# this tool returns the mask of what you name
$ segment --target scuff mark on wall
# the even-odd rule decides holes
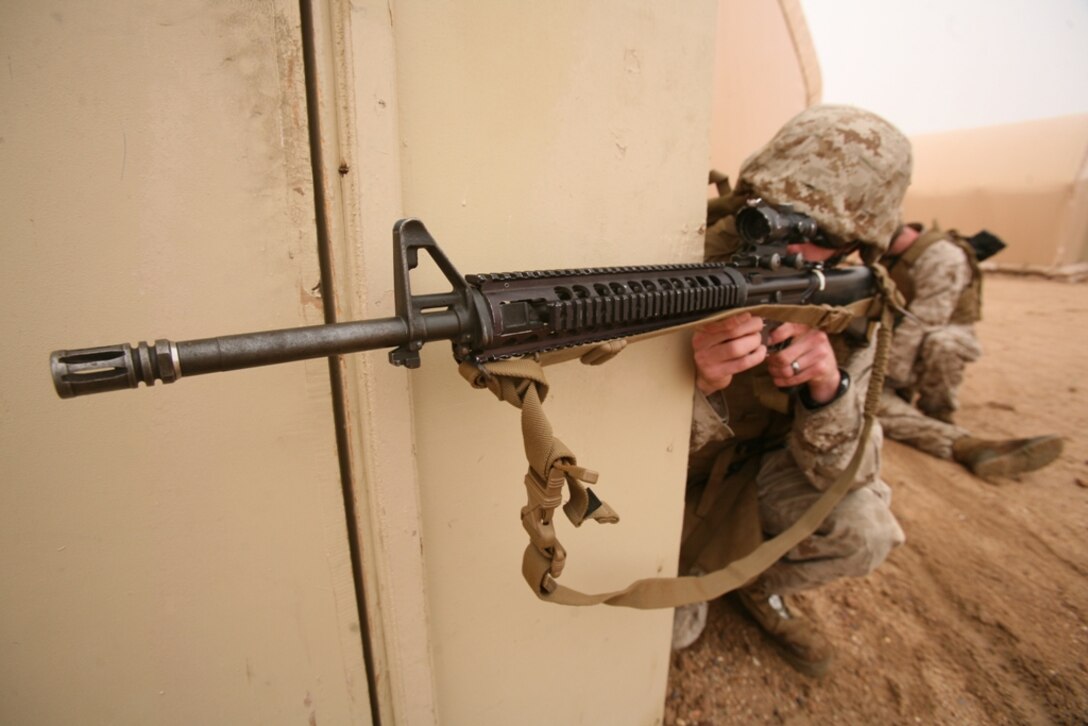
[[[300,288],[300,303],[304,308],[309,307],[313,308],[319,312],[323,312],[323,308],[321,283],[319,282],[308,290],[304,288]]]

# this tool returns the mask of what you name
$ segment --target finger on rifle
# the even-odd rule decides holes
[[[764,323],[762,318],[745,312],[735,316],[711,323],[696,329],[692,342],[696,351],[717,345],[725,341],[745,336],[762,330]]]
[[[768,371],[777,386],[784,387],[793,386],[816,379],[828,377],[837,371],[837,362],[832,348],[825,334],[815,330],[810,330],[798,338],[788,347],[771,355],[768,360]],[[800,372],[794,373],[792,366],[796,361]]]
[[[698,349],[694,352],[694,360],[697,369],[705,379],[720,379],[724,376],[730,376],[748,369],[762,362],[768,351],[762,343],[758,331],[736,338],[729,338],[717,344]]]
[[[782,342],[790,338],[799,338],[813,330],[811,327],[798,323],[784,322],[772,330],[768,337],[768,343],[772,345]]]
[[[780,364],[787,367],[795,360],[799,359],[822,344],[820,331],[806,328],[801,332],[795,331],[795,334],[784,339],[790,341],[787,346],[776,351],[769,357],[771,365]],[[773,345],[776,341],[772,337],[768,342]]]

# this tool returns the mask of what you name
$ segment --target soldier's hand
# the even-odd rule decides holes
[[[771,346],[789,340],[789,344],[783,349],[771,354],[768,358],[768,370],[775,385],[784,388],[806,384],[812,401],[819,404],[830,402],[837,393],[841,377],[837,361],[829,339],[825,332],[797,323],[783,323],[771,332],[768,341]]]
[[[696,372],[696,384],[703,393],[708,395],[729,386],[734,376],[761,363],[767,357],[767,349],[761,341],[761,334],[764,324],[763,319],[746,312],[696,329],[692,339]]]

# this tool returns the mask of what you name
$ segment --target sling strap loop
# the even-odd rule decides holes
[[[578,465],[575,455],[556,436],[541,406],[548,393],[548,385],[542,368],[536,360],[527,358],[502,361],[480,367],[464,362],[458,370],[474,387],[487,388],[498,398],[520,409],[524,448],[529,467],[525,480],[528,501],[521,511],[522,524],[530,538],[529,550],[533,551],[537,561],[544,564],[549,577],[559,577],[567,554],[556,536],[553,519],[554,512],[562,503],[562,492],[565,485],[569,490],[569,499],[562,509],[573,525],[580,526],[587,518],[603,523],[617,523],[620,517],[610,506],[600,500],[583,482],[590,484],[597,482],[597,473]]]

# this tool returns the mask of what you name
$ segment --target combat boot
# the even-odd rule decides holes
[[[675,608],[674,617],[672,641],[672,649],[677,651],[685,649],[694,643],[701,635],[705,629],[708,615],[708,602],[702,602]]]
[[[816,678],[822,677],[830,668],[834,653],[832,646],[815,621],[789,609],[785,600],[777,594],[768,594],[756,585],[736,591],[738,602],[772,640],[788,663],[801,673]]]
[[[965,466],[979,477],[1010,476],[1039,469],[1051,463],[1063,452],[1063,440],[1057,435],[1044,435],[1025,439],[993,440],[980,439],[970,436],[961,437],[953,443],[953,459]]]

